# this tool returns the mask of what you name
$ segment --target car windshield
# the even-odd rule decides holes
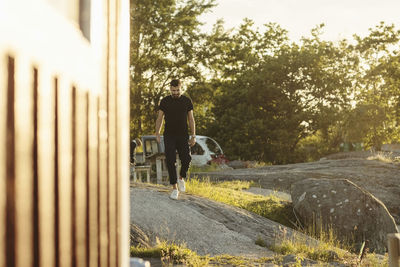
[[[217,156],[221,155],[222,153],[221,149],[217,143],[212,139],[210,138],[206,138],[206,144],[210,151]]]

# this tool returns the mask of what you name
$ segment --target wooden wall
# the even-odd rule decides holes
[[[91,1],[90,38],[84,37],[80,29],[88,29],[88,25],[81,25],[60,13],[55,7],[43,0],[2,0],[0,4],[0,147],[0,205],[0,266],[47,266],[51,267],[66,266],[128,266],[129,232],[129,176],[128,172],[129,104],[129,2],[125,0],[111,0]],[[79,9],[79,1],[70,1],[75,5],[68,8]]]

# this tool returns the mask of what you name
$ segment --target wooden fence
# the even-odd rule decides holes
[[[400,234],[398,233],[394,234],[389,234],[388,237],[388,241],[389,259],[389,267],[399,267],[400,265]]]
[[[128,266],[129,262],[129,93],[129,2],[125,0],[59,0],[0,0],[0,147],[0,205],[0,267],[47,266],[51,267],[72,266]]]

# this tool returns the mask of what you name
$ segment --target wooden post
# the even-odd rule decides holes
[[[135,170],[134,167],[132,171],[133,173],[133,179],[135,183],[137,180],[137,175]]]
[[[400,259],[400,234],[398,233],[394,234],[388,234],[388,240],[389,260],[389,267],[400,267],[399,261]]]
[[[162,181],[162,164],[161,159],[157,158],[156,161],[156,170],[157,184],[160,184]]]
[[[147,183],[150,183],[150,168],[147,168],[146,170],[147,176],[146,180],[147,178]]]

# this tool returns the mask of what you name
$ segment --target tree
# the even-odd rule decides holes
[[[351,85],[347,70],[351,64],[349,59],[339,46],[335,46],[332,42],[321,41],[319,37],[321,26],[313,30],[311,39],[303,39],[302,45],[290,44],[286,35],[286,31],[274,24],[267,24],[264,34],[251,29],[251,21],[245,21],[237,33],[229,39],[226,34],[219,34],[225,39],[224,43],[219,42],[211,51],[225,50],[224,57],[212,57],[214,61],[213,65],[220,67],[224,79],[215,97],[213,112],[216,119],[210,128],[211,135],[221,142],[228,155],[234,158],[254,159],[277,163],[291,162],[301,160],[296,156],[299,142],[308,136],[320,131],[328,134],[330,128],[340,117],[340,112],[349,106],[348,92]]]
[[[131,0],[131,53],[130,57],[131,65],[131,136],[137,136],[154,132],[154,124],[157,106],[160,100],[166,93],[165,89],[169,81],[173,78],[184,78],[187,83],[196,80],[202,80],[202,74],[198,66],[198,53],[202,50],[201,41],[205,36],[199,32],[200,23],[197,18],[213,6],[213,0]]]
[[[395,29],[394,25],[386,25],[382,22],[370,31],[369,35],[364,38],[355,35],[357,43],[353,48],[358,54],[360,61],[356,86],[357,96],[356,100],[357,104],[354,110],[354,114],[348,118],[349,130],[349,135],[354,137],[352,130],[354,126],[353,121],[359,116],[357,124],[362,134],[358,136],[359,140],[365,143],[368,148],[372,148],[380,150],[381,145],[385,142],[400,142],[400,127],[399,122],[400,108],[400,73],[399,69],[400,63],[400,54],[398,49],[400,38],[400,31]]]

